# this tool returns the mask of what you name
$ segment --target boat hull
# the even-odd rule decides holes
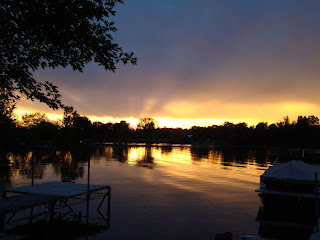
[[[300,196],[290,196],[286,195],[274,194],[260,193],[259,195],[261,199],[263,215],[265,219],[271,220],[275,219],[283,221],[289,221],[298,222],[302,224],[309,225],[315,225],[316,215],[315,198],[308,198]]]
[[[259,236],[266,238],[286,239],[295,240],[308,239],[312,232],[316,221],[315,206],[315,200],[311,198],[268,194],[261,194],[260,192],[261,203],[256,220],[259,222]]]

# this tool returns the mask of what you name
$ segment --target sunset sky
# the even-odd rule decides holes
[[[256,124],[261,121],[276,122],[282,120],[287,115],[294,121],[298,115],[320,115],[320,1],[270,0],[266,1],[254,0],[164,0],[160,1],[140,0],[124,0],[125,4],[116,6],[117,14],[114,20],[118,29],[114,39],[127,51],[133,51],[138,59],[138,66],[120,65],[115,73],[108,72],[94,63],[88,65],[83,73],[73,72],[71,68],[48,69],[35,72],[36,79],[43,81],[48,80],[59,86],[64,104],[74,107],[80,114],[88,116],[93,120],[102,122],[126,120],[134,125],[139,117],[156,117],[160,126],[170,127],[220,124],[226,121]],[[22,99],[18,105],[18,113],[41,111],[50,114],[62,114],[63,110],[53,111],[43,104]]]

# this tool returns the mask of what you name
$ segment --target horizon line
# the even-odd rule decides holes
[[[248,127],[255,126],[259,123],[264,122],[269,125],[274,124],[278,122],[283,120],[284,116],[282,116],[281,120],[261,121],[248,118],[248,119],[228,119],[200,118],[198,119],[184,118],[160,117],[150,116],[156,120],[158,127],[163,128],[176,128],[189,129],[193,127],[209,127],[215,125],[223,125],[223,123],[228,122],[235,124],[242,123],[247,123]],[[139,122],[139,117],[128,117],[122,118],[109,116],[105,116],[101,117],[92,115],[80,115],[81,116],[89,117],[88,118],[91,122],[112,123],[118,123],[122,121],[125,121],[130,124],[131,127],[135,128]],[[32,111],[18,108],[14,110],[14,113],[20,120],[22,115],[27,114],[38,112],[46,115],[50,121],[54,121],[61,120],[63,119],[63,114],[48,113],[43,111]],[[143,116],[146,117],[151,117],[149,116]]]

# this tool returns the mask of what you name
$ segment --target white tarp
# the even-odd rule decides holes
[[[273,178],[281,180],[288,180],[309,181],[314,181],[315,177],[315,172],[319,173],[318,174],[318,178],[320,181],[320,167],[319,167],[302,162],[304,161],[294,160],[290,161],[290,162],[273,166],[267,169],[261,177],[262,178]]]

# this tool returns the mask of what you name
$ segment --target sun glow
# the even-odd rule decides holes
[[[62,114],[54,114],[52,113],[40,112],[43,113],[48,117],[48,119],[53,121],[62,120],[63,116]],[[16,109],[14,112],[15,115],[20,119],[21,119],[22,115],[27,114],[33,113],[36,111],[31,111],[23,109]]]
[[[220,125],[224,123],[226,121],[234,122],[238,122],[238,121],[223,119],[185,119],[165,118],[156,118],[157,122],[159,127],[164,128],[162,127],[175,128],[190,128],[193,126],[199,126],[203,127],[215,125]]]
[[[300,102],[291,102],[254,104],[232,104],[228,103],[224,104],[214,104],[214,111],[207,111],[207,114],[204,114],[204,108],[190,107],[190,104],[184,105],[172,105],[170,111],[174,112],[173,117],[169,114],[165,117],[149,116],[148,115],[140,117],[153,117],[157,122],[158,127],[163,128],[181,128],[185,129],[195,126],[205,127],[215,125],[220,125],[226,122],[230,122],[234,123],[245,122],[250,126],[254,126],[261,122],[275,123],[283,120],[283,116],[289,116],[290,120],[296,120],[299,115],[307,116],[312,115],[318,116],[320,107],[315,104]],[[86,115],[93,122],[97,121],[104,123],[117,123],[123,120],[130,124],[130,127],[135,128],[139,122],[139,117],[131,117],[123,118],[107,116],[102,116]],[[42,112],[51,120],[55,121],[63,118],[63,114]],[[36,112],[19,108],[15,110],[16,116],[20,118],[24,114]],[[185,117],[183,116],[182,112],[186,113]],[[197,111],[197,108],[201,113],[200,115]],[[195,113],[189,115],[190,111]],[[207,105],[205,109],[210,109]],[[199,116],[198,118],[194,118],[193,116]]]
[[[227,121],[235,123],[242,122],[237,120],[229,119],[184,119],[165,117],[166,118],[159,117],[161,118],[153,117],[157,122],[158,127],[163,128],[165,127],[170,128],[190,128],[193,126],[198,126],[205,127],[215,125],[220,125]],[[139,122],[139,118],[129,117],[131,118],[116,118],[108,116],[101,117],[89,115],[88,117],[92,122],[96,122],[109,123],[107,122],[117,123],[121,121],[125,121],[130,124],[131,128],[135,128]],[[47,113],[43,112],[49,119],[53,121],[62,120],[63,116],[62,114],[57,114]],[[35,111],[30,111],[22,109],[18,109],[14,111],[18,118],[21,119],[22,115],[27,114],[34,112]],[[253,121],[249,121],[250,124],[256,123]]]

